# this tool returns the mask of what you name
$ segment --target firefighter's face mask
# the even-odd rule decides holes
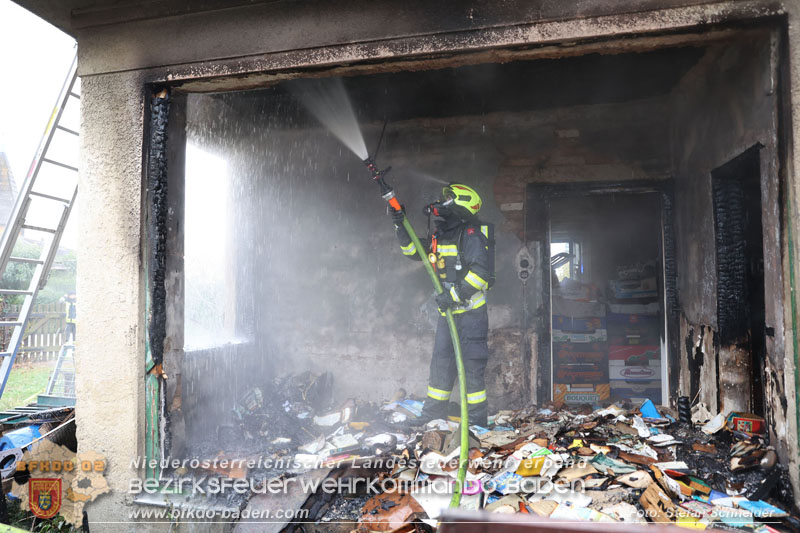
[[[437,217],[443,218],[447,218],[453,214],[454,201],[452,197],[447,197],[442,200],[425,206],[424,213],[428,215],[432,214]]]
[[[454,200],[452,197],[447,197],[439,203],[438,201],[437,209],[438,213],[435,213],[439,216],[443,218],[447,218],[453,214]]]

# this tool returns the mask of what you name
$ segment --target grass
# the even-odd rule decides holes
[[[74,528],[59,515],[49,520],[43,520],[35,518],[33,514],[27,509],[22,509],[17,502],[7,502],[7,506],[9,517],[9,525],[18,528],[36,533],[80,533],[80,529]]]
[[[11,372],[3,394],[0,398],[0,411],[20,406],[25,404],[27,399],[36,394],[43,393],[46,389],[50,374],[54,365],[54,361],[39,363],[15,364]]]

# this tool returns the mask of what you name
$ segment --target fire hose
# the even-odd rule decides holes
[[[459,337],[452,311],[449,307],[444,311],[454,350],[458,377],[460,400],[460,450],[459,463],[454,491],[449,507],[458,507],[464,487],[469,453],[468,416],[467,391],[465,369],[463,362]],[[391,209],[403,214],[402,224],[412,241],[433,284],[437,294],[441,294],[444,289],[435,272],[416,233],[404,213],[401,205],[397,199],[394,190],[386,183],[384,178],[391,168],[390,166],[380,171],[373,159],[368,158],[363,161],[371,173],[373,180],[379,185],[382,198],[387,201]]]

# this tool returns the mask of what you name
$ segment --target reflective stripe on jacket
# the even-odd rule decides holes
[[[438,237],[436,263],[436,270],[445,289],[451,291],[453,298],[459,305],[453,308],[453,314],[460,314],[486,305],[486,293],[490,277],[488,239],[481,229],[481,223],[463,223],[456,228]],[[396,231],[403,255],[415,260],[420,260],[419,254],[404,227],[400,226]],[[422,244],[430,250],[430,240],[425,240]]]

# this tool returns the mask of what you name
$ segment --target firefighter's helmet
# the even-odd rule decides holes
[[[452,183],[443,188],[443,195],[445,199],[452,198],[455,204],[463,208],[472,215],[476,215],[482,206],[482,202],[480,197],[476,191],[470,187],[462,184]]]

